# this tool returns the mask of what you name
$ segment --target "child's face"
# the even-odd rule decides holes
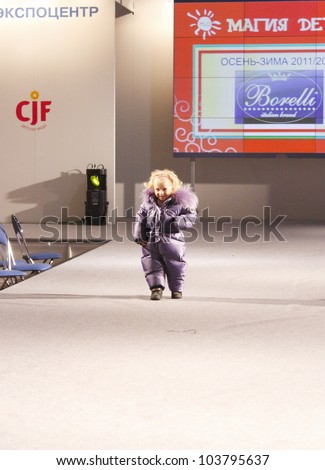
[[[159,201],[163,202],[169,198],[173,193],[173,186],[171,181],[166,177],[156,177],[154,181],[154,191],[155,195]]]

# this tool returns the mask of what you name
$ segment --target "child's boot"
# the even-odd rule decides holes
[[[163,292],[164,291],[160,288],[153,288],[151,291],[151,295],[150,299],[153,300],[161,300]]]
[[[182,297],[182,292],[178,291],[176,292],[172,292],[171,298],[174,299],[181,299]]]

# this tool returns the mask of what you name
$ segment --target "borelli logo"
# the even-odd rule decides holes
[[[31,130],[40,130],[46,127],[47,114],[50,112],[50,107],[53,101],[43,101],[39,100],[40,95],[38,91],[35,90],[30,93],[31,102],[30,100],[25,100],[18,103],[16,107],[16,116],[18,120],[27,124],[23,124],[22,127]]]
[[[279,71],[247,72],[241,71],[236,73],[235,84],[236,91],[235,108],[235,122],[239,124],[319,124],[323,123],[323,70],[308,70],[306,71]]]

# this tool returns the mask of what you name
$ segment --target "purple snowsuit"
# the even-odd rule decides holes
[[[196,210],[198,203],[197,197],[189,186],[185,185],[180,188],[159,206],[153,190],[147,188],[143,193],[143,202],[137,214],[134,230],[134,239],[138,244],[142,241],[148,241],[147,245],[142,247],[142,256],[141,261],[147,283],[150,289],[158,287],[165,289],[165,277],[167,276],[168,287],[173,292],[182,292],[184,283],[186,263],[184,258],[185,256],[185,241],[182,229],[190,228],[195,224],[197,216]]]

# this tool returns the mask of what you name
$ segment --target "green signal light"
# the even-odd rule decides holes
[[[100,182],[98,176],[96,175],[92,175],[90,178],[91,183],[95,186],[98,187],[100,186]]]

